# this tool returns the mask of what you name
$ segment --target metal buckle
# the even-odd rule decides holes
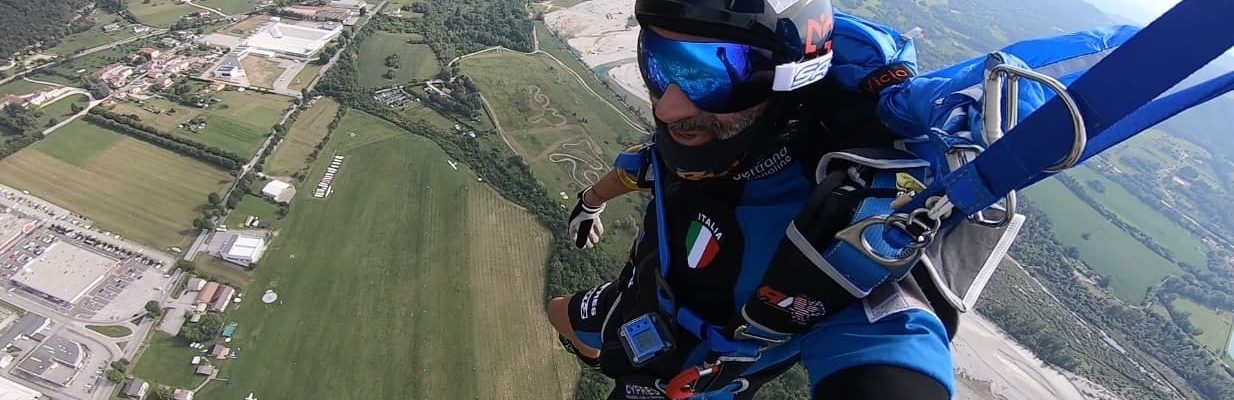
[[[1021,77],[1040,83],[1053,91],[1065,105],[1072,119],[1074,133],[1072,146],[1066,157],[1057,164],[1044,170],[1053,173],[1062,171],[1074,166],[1085,150],[1087,138],[1083,117],[1074,99],[1067,91],[1064,85],[1052,77],[1030,70],[1002,63],[1003,59],[1002,53],[991,53],[990,58],[1001,63],[989,66],[986,71],[986,78],[984,82],[983,119],[983,138],[987,145],[992,145],[1015,127],[1018,122],[1019,81]],[[999,220],[989,220],[979,213],[970,220],[980,225],[998,228],[1006,226],[1018,211],[1017,193],[1011,190],[1004,199],[1005,215]],[[1007,90],[1006,102],[1003,96],[1004,82]]]
[[[872,226],[891,226],[892,218],[907,218],[903,213],[890,216],[872,216],[864,219],[838,232],[835,237],[856,248],[865,256],[887,267],[898,268],[913,264],[922,255],[923,247],[909,247],[907,254],[897,258],[888,258],[874,252],[870,244],[864,235],[865,231]]]
[[[987,67],[987,77],[984,83],[985,100],[983,104],[983,136],[987,144],[992,144],[1015,127],[1018,120],[1019,78],[1024,78],[1040,83],[1053,91],[1063,103],[1072,119],[1074,135],[1071,150],[1059,163],[1046,169],[1045,172],[1059,172],[1072,167],[1078,162],[1087,144],[1087,135],[1083,117],[1076,102],[1062,83],[1052,77],[1027,69],[1001,63]],[[1005,81],[1009,101],[1003,102],[1003,87]],[[1003,60],[1001,52],[990,55],[999,61]]]
[[[782,338],[775,338],[749,332],[750,326],[749,324],[742,324],[735,329],[732,335],[734,339],[745,339],[763,342],[769,347],[775,347],[783,344],[790,340],[790,337],[786,336]]]

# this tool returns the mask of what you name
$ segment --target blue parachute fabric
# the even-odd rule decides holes
[[[846,89],[855,91],[870,74],[889,65],[898,64],[905,66],[915,73],[917,69],[917,56],[914,44],[907,38],[892,28],[841,12],[836,11],[834,31],[832,39],[834,56],[829,73]]]
[[[965,127],[945,124],[956,108],[973,106],[981,100],[980,88],[989,56],[981,56],[923,75],[884,91],[878,109],[878,115],[894,131],[905,137],[914,137],[926,134],[936,127],[954,135],[958,128],[972,128],[976,137],[980,137],[981,117],[979,104],[968,114],[971,122]],[[1051,70],[1047,74],[1055,77],[1073,80],[1118,46],[1124,43],[1138,32],[1139,28],[1128,26],[1110,26],[1052,37],[1022,41],[1003,48],[1005,63],[1013,66]],[[1023,82],[1021,86],[1020,120],[1024,118],[1054,95],[1035,83]]]
[[[1226,0],[1187,0],[1180,3],[1133,37],[1072,83],[1068,90],[1082,114],[1090,138],[1095,138],[1184,79],[1234,45],[1234,27],[1229,24],[1229,16],[1234,14],[1234,2]],[[925,199],[945,193],[957,211],[943,225],[950,226],[998,201],[1005,193],[1025,187],[1051,166],[1057,164],[1070,149],[1073,135],[1068,110],[1058,98],[1041,106],[1004,138],[991,146],[981,155],[929,187],[901,210],[923,208]]]

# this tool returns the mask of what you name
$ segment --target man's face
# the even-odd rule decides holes
[[[687,146],[700,146],[715,140],[723,140],[733,137],[752,124],[765,111],[768,101],[763,102],[744,110],[730,113],[710,113],[697,108],[682,90],[675,84],[669,86],[662,96],[652,97],[653,111],[657,119],[665,123],[669,134],[678,143]],[[655,27],[647,27],[657,34],[668,39],[702,42],[716,41],[708,38],[678,33]]]

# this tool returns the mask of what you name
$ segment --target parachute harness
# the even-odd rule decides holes
[[[1184,0],[1066,86],[1056,78],[1011,64],[1006,53],[991,53],[984,71],[981,127],[981,145],[958,137],[944,129],[932,128],[924,139],[903,144],[909,155],[923,155],[925,160],[903,156],[865,157],[869,152],[842,153],[837,157],[876,169],[869,187],[897,191],[897,195],[863,199],[846,228],[840,230],[821,253],[803,235],[800,218],[789,225],[785,236],[807,260],[850,296],[848,302],[862,299],[878,286],[906,277],[940,235],[965,222],[994,228],[1008,224],[1016,214],[1016,191],[1073,166],[1185,110],[1234,90],[1234,71],[1166,96],[1160,95],[1234,45],[1234,30],[1228,24],[1228,15],[1234,15],[1234,2],[1223,0]],[[704,364],[686,369],[668,382],[658,384],[671,400],[729,398],[746,388],[740,376],[768,348],[788,342],[795,331],[771,328],[742,308],[740,321],[723,328],[710,324],[688,308],[676,306],[661,290],[657,290],[658,307],[686,330],[705,342],[714,355]],[[1019,118],[1022,80],[1044,87],[1052,98],[1023,118]],[[655,152],[651,152],[658,237],[667,238],[662,174]],[[670,263],[667,240],[659,240],[659,274],[666,278]],[[905,191],[905,174],[929,185]],[[950,148],[967,148],[974,156],[951,157]],[[823,180],[828,161],[825,156],[817,178]],[[987,218],[992,206],[999,210],[995,219]],[[1159,50],[1164,48],[1172,49],[1167,61]],[[939,142],[948,154],[940,156]]]

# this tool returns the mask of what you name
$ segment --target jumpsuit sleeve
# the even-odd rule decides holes
[[[648,185],[649,178],[650,152],[653,148],[648,144],[645,143],[632,146],[621,152],[615,159],[613,163],[613,172],[617,174],[619,180],[626,188],[632,191],[647,191],[651,189]]]

